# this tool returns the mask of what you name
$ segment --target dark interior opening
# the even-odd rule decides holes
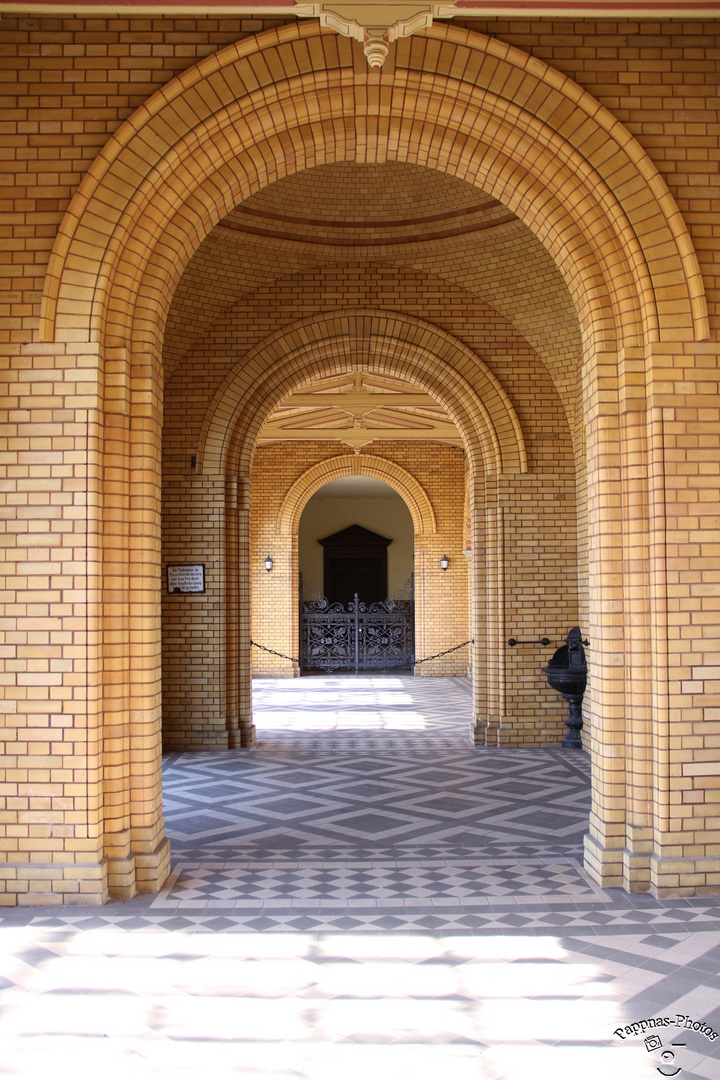
[[[356,592],[363,602],[370,604],[384,600],[388,594],[387,549],[392,540],[374,533],[358,525],[353,525],[319,541],[324,550],[324,594],[330,603],[349,604]]]

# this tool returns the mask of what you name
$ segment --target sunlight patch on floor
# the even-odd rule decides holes
[[[3,991],[0,1033],[7,1076],[41,1075],[52,1061],[54,1075],[82,1075],[92,1070],[109,1080],[130,1068],[136,1075],[200,1076],[212,1060],[212,1076],[332,1079],[411,1076],[416,1080],[453,1076],[453,1080],[528,1077],[548,1068],[548,1075],[598,1078],[611,1072],[615,1080],[636,1080],[638,1049],[613,1045],[612,1032],[621,1019],[598,966],[569,956],[557,938],[434,938],[430,935],[350,935],[136,932],[109,929],[59,934],[26,928],[21,935],[0,931],[1,975],[13,985]],[[36,957],[34,964],[22,960],[23,953]]]
[[[258,731],[286,730],[299,731],[327,731],[376,730],[397,731],[424,730],[430,725],[423,714],[415,712],[396,713],[392,712],[357,711],[349,712],[338,710],[332,712],[326,711],[317,714],[289,709],[278,711],[264,708],[258,719]]]
[[[411,694],[397,690],[381,690],[377,689],[336,691],[331,689],[323,690],[304,690],[295,683],[287,689],[277,689],[262,692],[263,707],[286,706],[290,701],[297,706],[345,707],[352,708],[358,705],[362,706],[375,705],[398,706],[413,705],[414,699]]]

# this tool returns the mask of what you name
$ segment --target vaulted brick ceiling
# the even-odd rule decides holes
[[[535,236],[507,207],[480,189],[442,172],[396,161],[377,164],[338,162],[302,171],[274,183],[237,206],[216,225],[194,255],[177,290],[168,320],[164,356],[168,375],[182,360],[182,356],[232,307],[275,281],[291,292],[294,278],[314,267],[337,267],[339,277],[377,267],[385,273],[393,267],[431,276],[487,303],[505,318],[543,360],[566,403],[574,402],[580,350],[578,322],[568,290],[556,265]]]

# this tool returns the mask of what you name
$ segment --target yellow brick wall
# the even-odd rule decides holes
[[[222,540],[225,511],[225,483],[223,478],[183,476],[165,477],[165,509],[177,526],[174,531],[165,530],[163,552],[163,742],[167,750],[228,748],[228,736],[223,689],[225,681],[225,661],[224,623],[226,600],[226,586]],[[200,564],[204,566],[205,592],[201,594],[169,594],[167,588],[167,565]]]
[[[5,305],[0,340],[23,342],[37,325],[43,278],[57,229],[82,178],[111,134],[151,95],[205,55],[283,21],[225,17],[214,19],[36,17],[3,13],[1,34],[3,55],[2,85],[3,143],[9,165],[3,190],[2,294]]]
[[[164,563],[203,561],[198,553],[223,550],[222,513],[209,507],[201,478],[193,480],[191,462],[209,405],[242,355],[285,325],[330,311],[364,307],[428,318],[477,353],[500,383],[514,407],[526,441],[528,476],[501,481],[495,497],[504,514],[506,565],[502,587],[502,625],[496,625],[498,598],[493,590],[481,620],[483,634],[491,625],[499,632],[504,665],[502,711],[476,731],[476,740],[494,745],[543,745],[557,742],[563,733],[564,702],[548,688],[541,669],[578,619],[577,570],[573,451],[567,419],[554,385],[537,356],[507,320],[471,294],[436,277],[358,260],[285,277],[244,297],[221,316],[186,355],[168,383],[165,401],[164,456]],[[416,568],[417,626],[416,653],[419,658],[436,654],[474,636],[466,608],[468,567],[463,555],[464,497],[462,453],[429,443],[385,444],[378,440],[365,449],[397,463],[419,482],[429,496],[438,521],[437,534],[422,541],[423,572]],[[228,720],[222,657],[226,633],[222,596],[210,599],[166,597],[164,634],[165,746],[175,749],[223,744]],[[254,641],[292,658],[298,655],[296,586],[297,558],[292,547],[279,548],[276,530],[279,507],[289,488],[306,469],[343,451],[336,442],[262,448],[255,455],[250,483],[252,507],[251,569]],[[465,649],[417,668],[422,675],[465,674],[470,656]],[[253,650],[253,670],[256,675],[291,675],[296,669],[292,662]],[[271,548],[276,566],[268,577],[260,563]],[[511,636],[533,640],[512,651],[506,644]],[[444,575],[438,568],[443,553],[451,557],[451,569]],[[187,281],[183,299],[193,307]],[[497,670],[477,681],[501,678]],[[546,635],[553,648],[539,646]]]
[[[463,451],[430,443],[410,446],[401,443],[377,441],[371,447],[373,456],[401,465],[426,491],[435,513],[437,532],[431,536],[416,538],[416,620],[415,624],[416,658],[422,659],[465,642],[470,637],[467,607],[466,566],[462,553]],[[253,639],[279,652],[298,657],[297,557],[276,562],[269,576],[261,565],[267,550],[278,551],[277,521],[281,505],[290,486],[310,467],[347,450],[334,442],[307,444],[273,444],[257,451],[252,476],[253,504],[252,514],[251,567],[253,583]],[[417,675],[465,675],[469,664],[467,646],[449,656],[418,666]],[[292,665],[257,650],[253,651],[253,674],[257,676],[283,676],[295,673]],[[445,553],[451,562],[445,573],[438,564]],[[360,453],[359,470],[364,456]]]
[[[299,243],[282,257],[265,236],[245,246],[246,262],[210,228],[233,209],[232,184],[189,194],[187,171],[177,168],[138,226],[117,234],[122,266],[106,296],[99,262],[111,251],[106,223],[151,162],[153,135],[132,170],[114,175],[78,239],[82,199],[69,206],[94,161],[104,167],[116,130],[157,91],[174,94],[172,78],[225,46],[280,21],[177,18],[33,18],[3,14],[0,338],[4,389],[0,468],[7,553],[3,591],[4,783],[1,796],[4,903],[104,898],[157,887],[168,870],[160,801],[158,656],[161,571],[168,561],[205,561],[209,591],[203,598],[165,597],[165,701],[172,722],[182,733],[189,711],[197,717],[199,745],[227,745],[248,714],[237,673],[246,660],[224,630],[248,618],[250,590],[243,567],[222,560],[228,537],[246,539],[245,475],[216,478],[190,467],[211,401],[232,364],[282,325],[348,304],[400,310],[441,327],[480,357],[505,390],[526,440],[528,471],[492,478],[468,473],[468,531],[476,542],[470,607],[483,634],[473,653],[481,740],[548,738],[561,722],[548,705],[531,723],[538,664],[501,646],[516,625],[553,635],[576,621],[592,627],[590,694],[596,781],[587,864],[599,881],[676,895],[717,888],[716,505],[718,500],[717,383],[717,22],[471,19],[466,26],[551,65],[558,78],[517,57],[507,91],[515,119],[496,139],[488,182],[532,228],[508,221],[498,239],[419,241],[390,273],[387,258],[321,255],[315,269]],[[380,162],[387,149],[469,179],[482,174],[461,128],[467,88],[482,66],[460,23],[397,44],[382,79],[397,79],[409,116],[396,143],[383,142],[382,118],[349,137],[338,156]],[[560,227],[579,189],[545,158],[522,198],[503,156],[532,112],[539,115],[556,93],[560,148],[589,121],[561,91],[567,75],[608,111],[607,139],[615,126],[646,173],[636,192],[613,204],[626,179],[597,171],[587,183],[586,216]],[[691,274],[692,305],[665,225],[631,258],[652,268],[653,279],[592,276],[589,266],[615,267],[626,253],[613,228],[626,212],[636,227],[655,198],[648,182],[654,167],[675,201],[663,203],[668,219],[688,230],[679,247],[695,245],[701,278]],[[330,34],[303,44],[314,31],[307,24],[281,54],[307,71],[327,49],[331,105],[341,79],[357,81],[356,109],[378,91],[357,47]],[[291,139],[257,151],[257,189],[306,164],[323,164],[340,125],[308,135],[307,157]],[[196,249],[168,321],[164,478],[165,549],[160,560],[158,343],[183,259]],[[426,128],[411,110],[437,107],[427,94],[435,72],[465,80],[463,91]],[[62,222],[71,255],[57,308],[48,259]],[[598,129],[592,129],[581,165],[602,160]],[[150,240],[158,249],[147,277],[135,271]],[[223,141],[219,136],[204,146],[220,175]],[[189,676],[189,704],[180,681],[182,658]],[[577,503],[577,560],[570,522]],[[701,316],[703,289],[710,317],[708,332]],[[181,127],[192,112],[185,103],[176,114]],[[521,137],[539,154],[529,126]],[[482,76],[501,64],[495,51]]]
[[[635,137],[665,180],[689,229],[699,260],[707,293],[713,330],[719,327],[720,283],[717,266],[718,238],[714,223],[719,184],[717,167],[718,153],[717,72],[719,40],[718,23],[714,20],[532,19],[469,19],[464,25],[477,32],[485,33],[544,61],[591,93]]]
[[[61,355],[42,347],[26,350],[21,358],[3,356],[3,402],[19,428],[16,444],[5,429],[2,493],[3,540],[14,539],[17,546],[7,546],[3,595],[3,784],[2,789],[0,899],[1,904],[98,900],[108,896],[107,868],[99,866],[102,801],[102,717],[98,699],[101,657],[97,636],[100,529],[97,510],[101,479],[101,433],[96,351],[65,349]]]

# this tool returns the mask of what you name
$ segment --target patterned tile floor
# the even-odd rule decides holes
[[[257,682],[258,747],[250,752],[174,755],[166,760],[166,817],[174,851],[173,875],[161,894],[103,907],[5,909],[0,918],[0,1076],[125,1077],[128,1070],[151,1077],[351,1078],[362,1076],[499,1080],[532,1076],[633,1079],[662,1076],[720,1078],[720,898],[662,901],[599,888],[582,870],[582,839],[588,813],[589,763],[582,752],[477,750],[469,744],[470,702],[465,681],[390,676]]]

